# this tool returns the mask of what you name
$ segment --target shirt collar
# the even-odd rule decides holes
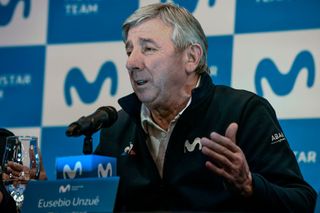
[[[150,111],[146,106],[144,103],[142,103],[140,112],[141,122],[142,127],[147,134],[147,125],[152,125],[157,128],[163,131],[161,127],[160,127],[152,120]],[[171,122],[171,123],[176,122],[181,115],[188,107],[191,103],[192,97],[191,95],[190,97],[187,104],[177,115]],[[201,77],[200,75],[198,80],[195,88],[197,88],[199,86]]]

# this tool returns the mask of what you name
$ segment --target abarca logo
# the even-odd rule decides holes
[[[286,139],[283,133],[281,132],[277,133],[276,133],[272,135],[271,136],[271,144],[279,143],[286,140]]]

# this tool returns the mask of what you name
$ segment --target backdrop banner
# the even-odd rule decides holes
[[[197,18],[202,25],[209,42],[208,61],[212,79],[217,84],[222,84],[251,91],[266,98],[272,104],[297,159],[306,180],[318,191],[320,190],[320,165],[317,155],[320,151],[320,139],[316,136],[320,129],[320,0],[188,0],[56,0],[5,0],[0,2],[0,127],[9,129],[16,134],[34,135],[39,137],[45,169],[50,180],[56,180],[55,165],[57,157],[82,155],[83,137],[69,138],[65,136],[65,130],[69,124],[84,115],[89,115],[101,106],[113,106],[119,110],[117,99],[132,92],[125,64],[127,57],[121,35],[121,24],[136,9],[147,4],[159,2],[173,2],[185,7]],[[99,133],[95,133],[93,137],[94,149],[99,141]]]

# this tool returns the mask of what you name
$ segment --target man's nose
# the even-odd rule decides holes
[[[126,67],[128,71],[132,71],[139,70],[143,68],[143,55],[138,51],[132,51],[130,55],[128,56],[126,64]]]

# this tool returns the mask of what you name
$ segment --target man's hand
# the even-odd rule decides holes
[[[8,161],[6,175],[4,172],[3,175],[3,180],[14,180],[24,182],[30,181],[28,180],[32,179],[36,179],[36,168],[29,168],[20,164],[10,161]]]
[[[226,131],[224,136],[212,131],[210,135],[210,139],[206,138],[201,138],[202,149],[202,153],[209,157],[210,160],[205,164],[208,169],[221,176],[224,177],[227,184],[238,191],[242,195],[248,197],[253,193],[252,178],[246,158],[241,149],[236,144],[236,135],[238,128],[238,124],[232,122],[228,127]]]

